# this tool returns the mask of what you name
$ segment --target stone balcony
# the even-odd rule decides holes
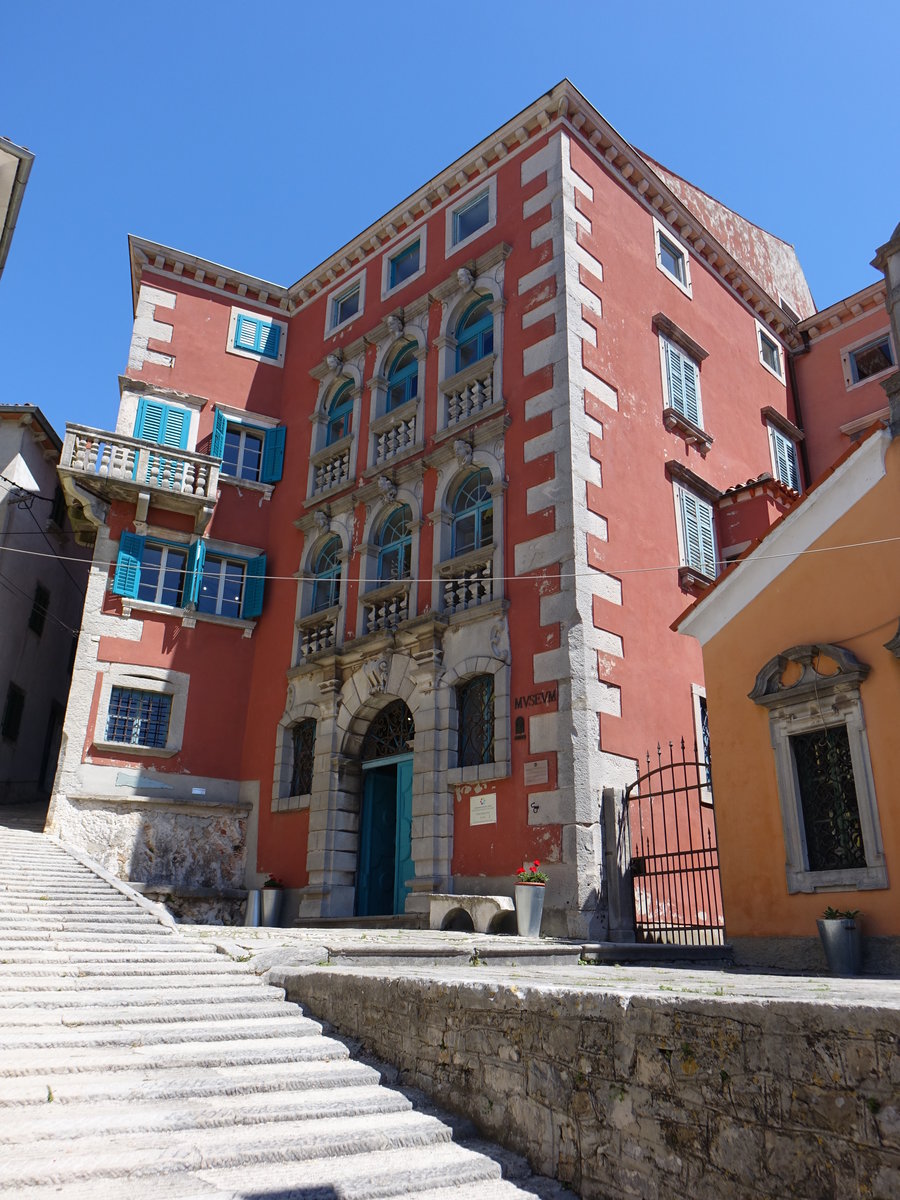
[[[144,520],[150,504],[193,514],[198,528],[202,528],[213,511],[217,497],[220,459],[183,450],[164,447],[122,434],[68,424],[58,470],[69,499],[78,501],[76,489],[89,492],[105,500],[119,499],[134,502],[137,508],[136,520]]]
[[[439,572],[442,580],[443,610],[450,615],[491,602],[494,598],[493,559],[493,546],[467,553],[440,565]]]

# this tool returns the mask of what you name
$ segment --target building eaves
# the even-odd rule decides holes
[[[47,439],[52,442],[58,455],[62,450],[62,441],[47,418],[38,406],[27,404],[0,404],[0,418],[16,418],[22,425],[31,426],[36,424],[41,432],[39,440]]]
[[[593,148],[612,176],[644,206],[665,220],[736,296],[792,348],[801,347],[794,323],[782,308],[668,187],[646,159],[595,109],[569,80],[565,79],[462,156],[287,289],[142,239],[132,238],[132,286],[136,298],[143,267],[182,278],[189,283],[202,271],[201,286],[208,287],[213,279],[216,289],[257,303],[270,304],[277,298],[277,305],[291,315],[318,294],[348,274],[400,234],[483,175],[495,169],[502,160],[559,121]]]
[[[797,323],[797,330],[801,335],[805,334],[808,341],[813,341],[854,320],[861,316],[885,307],[886,299],[886,286],[883,278]]]
[[[21,205],[25,189],[34,159],[33,153],[24,147],[19,146],[5,138],[0,137],[0,277],[2,275]]]

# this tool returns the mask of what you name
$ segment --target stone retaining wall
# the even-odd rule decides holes
[[[842,1200],[859,1195],[884,1200],[900,1196],[900,1060],[896,1055],[900,1014],[888,1005],[841,1007],[826,1002],[635,996],[575,988],[503,984],[484,979],[439,980],[326,967],[270,972],[269,979],[342,1034],[358,1039],[369,1053],[399,1067],[402,1080],[425,1090],[444,1106],[471,1117],[488,1136],[527,1156],[535,1169],[572,1185],[585,1198],[657,1200],[790,1197],[802,1200]]]

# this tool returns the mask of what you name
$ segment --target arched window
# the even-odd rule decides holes
[[[461,370],[493,352],[493,315],[490,309],[491,297],[484,297],[477,300],[467,308],[457,326],[456,334],[457,344],[457,370]]]
[[[417,396],[418,384],[418,360],[416,356],[416,343],[410,343],[402,348],[394,358],[389,371],[388,382],[387,411],[391,411]]]
[[[342,567],[340,556],[341,545],[339,537],[333,536],[327,540],[314,557],[312,568],[312,572],[315,577],[312,606],[312,612],[318,612],[332,607],[338,604],[339,598]]]
[[[378,583],[385,584],[395,580],[409,578],[411,559],[411,508],[407,505],[401,505],[391,511],[383,522],[377,535],[378,557]]]
[[[329,405],[326,439],[326,445],[331,445],[351,432],[351,426],[353,402],[352,395],[352,383],[348,380],[338,391]]]
[[[457,490],[452,504],[452,552],[454,556],[478,549],[490,544],[493,539],[493,499],[490,492],[492,477],[490,470],[483,468],[468,475]]]

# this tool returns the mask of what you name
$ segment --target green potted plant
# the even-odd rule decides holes
[[[515,895],[517,929],[519,936],[539,937],[546,883],[548,878],[545,872],[541,870],[539,860],[534,860],[531,865],[524,865],[516,872]]]
[[[862,953],[860,911],[847,909],[843,910],[828,906],[816,923],[830,972],[839,976],[852,976],[860,973]]]

